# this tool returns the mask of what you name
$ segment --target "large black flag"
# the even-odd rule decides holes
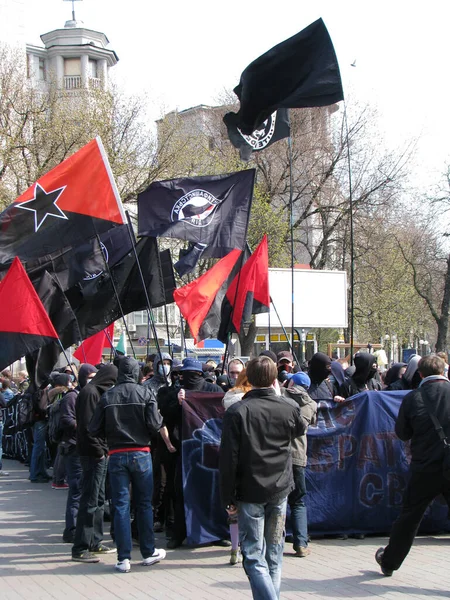
[[[237,126],[235,122],[227,122],[228,135],[231,142],[240,152],[240,156],[242,160],[247,161],[251,158],[252,153],[263,150],[275,142],[290,136],[290,126],[289,122],[288,109],[281,108],[272,114],[263,122],[259,128],[254,131],[249,135],[244,134]]]
[[[246,241],[246,234],[255,177],[255,170],[251,169],[230,174],[176,179],[152,183],[145,191],[138,196],[138,236],[161,236],[177,238],[205,246],[204,256],[222,257],[235,248],[244,249]]]
[[[238,113],[227,113],[223,119],[227,127],[238,127],[244,134],[251,135],[278,108],[298,108],[327,106],[344,99],[339,67],[331,39],[323,21],[319,19],[297,34],[274,47],[251,63],[241,74],[240,83],[234,90],[240,101],[240,109]]]
[[[80,327],[82,340],[93,335],[121,317],[121,307],[124,314],[143,309],[147,306],[145,294],[133,251],[129,253],[114,265],[110,265],[110,274],[106,270],[96,278],[80,283],[66,292],[68,298],[72,306]],[[164,305],[168,301],[172,301],[169,291],[166,298],[166,291],[156,239],[149,237],[139,241],[136,246],[151,306],[156,307]],[[166,272],[166,285],[168,290],[176,288],[172,273],[172,283],[169,277]],[[114,287],[119,297],[119,302],[116,296]]]

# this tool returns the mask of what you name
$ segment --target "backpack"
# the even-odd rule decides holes
[[[63,396],[62,394],[59,394],[48,408],[48,438],[50,443],[57,444],[62,440],[63,431],[60,427],[61,403]]]
[[[22,398],[20,398],[17,404],[17,424],[19,429],[21,429],[27,425],[31,424],[33,421],[33,394],[29,393],[25,393]]]

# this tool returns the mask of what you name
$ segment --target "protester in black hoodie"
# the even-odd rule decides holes
[[[309,363],[308,373],[311,381],[310,387],[308,391],[309,395],[313,400],[334,399],[337,395],[337,387],[334,381],[330,379],[331,371],[331,358],[322,352],[317,352],[312,357]]]
[[[102,395],[116,383],[118,370],[115,365],[105,365],[81,391],[76,402],[77,442],[77,447],[83,472],[82,481],[82,489],[76,527],[74,544],[72,548],[72,560],[79,562],[99,562],[98,554],[103,554],[115,551],[102,544],[103,534],[103,522],[105,495],[105,482],[107,470],[107,447],[105,439],[93,436],[89,433],[88,428],[96,407]]]
[[[63,540],[64,542],[73,544],[75,537],[76,522],[81,494],[81,484],[82,470],[79,455],[76,448],[77,438],[76,406],[76,402],[79,392],[75,389],[70,389],[62,398],[60,406],[60,421],[59,421],[62,437],[59,447],[65,470],[69,487],[66,506],[65,521],[65,528],[63,534]],[[90,377],[94,377],[98,370],[92,365],[86,363],[81,366],[78,374],[78,378],[80,389],[84,388]]]
[[[377,357],[367,352],[360,352],[354,356],[355,373],[340,386],[340,394],[345,398],[355,395],[364,391],[380,391],[382,387],[381,383],[377,380],[374,377],[377,371]]]

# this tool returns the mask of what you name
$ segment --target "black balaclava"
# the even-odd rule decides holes
[[[309,362],[308,373],[312,383],[319,385],[323,381],[328,378],[331,372],[331,358],[322,352],[318,352],[314,354]]]
[[[377,370],[377,358],[372,354],[364,352],[360,352],[355,355],[354,359],[355,371],[352,378],[355,382],[362,385],[366,384],[369,380],[373,378]]]
[[[187,390],[198,390],[202,388],[204,381],[203,374],[198,371],[190,371],[186,370],[181,372],[182,377],[181,380],[181,387]]]

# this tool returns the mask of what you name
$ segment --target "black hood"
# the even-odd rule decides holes
[[[120,361],[119,366],[117,384],[126,383],[139,383],[139,378],[140,368],[137,360],[131,357],[125,357]]]
[[[357,382],[364,384],[373,377],[374,373],[374,368],[377,362],[377,358],[372,354],[364,352],[365,353],[357,353],[354,358],[355,371],[352,377]]]
[[[310,377],[312,383],[319,384],[323,381],[328,378],[331,373],[331,361],[330,357],[320,351],[314,354],[309,362],[308,373]]]
[[[78,382],[81,389],[87,384],[88,379],[87,379],[90,374],[99,372],[98,371],[98,369],[94,366],[88,363],[83,363],[85,364],[82,364],[78,372]]]
[[[118,370],[116,366],[109,364],[107,364],[99,370],[95,376],[88,385],[92,385],[96,387],[101,394],[102,394],[114,385],[115,385],[117,378]]]

